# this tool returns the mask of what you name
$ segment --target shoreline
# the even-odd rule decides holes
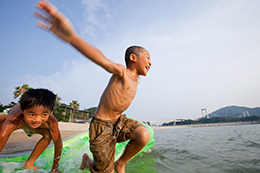
[[[254,121],[252,122],[236,122],[220,123],[215,123],[201,124],[197,124],[183,125],[167,126],[150,126],[154,129],[152,130],[165,129],[180,128],[184,128],[199,127],[204,127],[219,126],[226,126],[241,125],[259,124],[260,124],[260,122],[256,122]]]

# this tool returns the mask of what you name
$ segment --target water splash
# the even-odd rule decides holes
[[[63,148],[59,166],[59,170],[65,173],[90,172],[85,170],[81,171],[79,168],[81,164],[83,154],[87,152],[92,159],[93,156],[90,150],[89,141],[89,132],[85,131],[66,139],[63,143]],[[43,152],[40,157],[36,160],[35,165],[41,169],[34,170],[22,169],[21,168],[22,163],[29,157],[30,153],[22,155],[14,155],[11,157],[0,158],[0,172],[9,173],[29,173],[34,172],[32,173],[42,172],[40,173],[50,172],[53,162],[54,150],[54,146],[52,145]],[[115,161],[121,156],[124,151],[128,141],[120,143],[119,142],[116,146]],[[145,125],[148,129],[150,133],[150,140],[145,147],[143,151],[148,148],[152,147],[155,143],[153,139],[153,129],[149,126]],[[142,161],[141,167],[145,167],[145,161]],[[135,158],[143,158],[143,153],[140,156]],[[151,152],[150,149],[147,153]]]

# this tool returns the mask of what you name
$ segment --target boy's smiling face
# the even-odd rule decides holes
[[[150,55],[148,51],[144,49],[137,57],[138,58],[139,70],[140,68],[139,75],[141,75],[146,76],[151,66]]]
[[[24,120],[26,124],[27,124],[32,128],[34,129],[39,127],[48,120],[49,116],[50,116],[51,112],[47,107],[41,106],[37,106],[30,108],[26,109],[23,111],[22,112],[24,116]]]

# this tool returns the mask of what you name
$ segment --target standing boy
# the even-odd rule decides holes
[[[54,93],[46,89],[30,89],[23,94],[21,98],[20,103],[16,104],[9,112],[8,115],[4,114],[0,114],[0,153],[5,145],[11,133],[15,130],[19,129],[23,129],[29,137],[36,133],[42,135],[42,137],[36,145],[30,156],[28,158],[23,164],[23,166],[29,169],[38,169],[34,164],[35,161],[40,155],[47,147],[52,140],[53,140],[55,148],[53,165],[51,172],[61,172],[58,170],[59,162],[62,150],[62,142],[57,119],[51,114],[55,106],[56,97]]]
[[[82,158],[81,169],[89,168],[91,172],[114,172],[114,168],[119,173],[125,172],[125,166],[129,159],[139,152],[147,143],[150,137],[149,132],[142,124],[134,120],[126,118],[126,116],[121,114],[128,108],[136,94],[139,77],[139,75],[146,76],[151,66],[150,56],[147,50],[139,46],[133,46],[127,49],[125,58],[127,68],[122,65],[114,63],[108,59],[97,49],[93,47],[80,38],[75,32],[69,20],[51,4],[45,1],[37,3],[37,7],[47,12],[50,15],[46,18],[37,11],[35,13],[36,16],[45,21],[45,22],[40,21],[36,24],[42,28],[52,31],[57,36],[66,42],[68,42],[89,59],[106,70],[108,72],[113,74],[105,90],[102,95],[97,109],[91,122],[89,131],[90,135],[90,148],[94,157],[94,161],[85,153]],[[116,163],[114,163],[115,143],[131,139],[122,155]]]

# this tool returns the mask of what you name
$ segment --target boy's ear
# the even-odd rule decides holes
[[[23,112],[20,106],[19,107],[22,114],[23,114]]]
[[[136,62],[137,57],[136,56],[135,54],[131,54],[129,58],[131,60],[129,61]]]

